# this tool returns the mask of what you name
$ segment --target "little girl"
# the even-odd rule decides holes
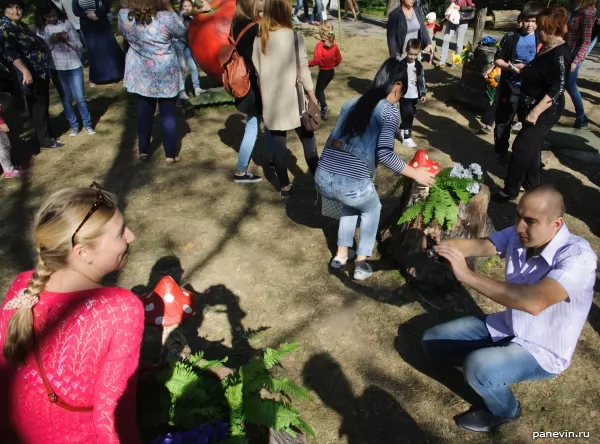
[[[3,175],[5,179],[16,178],[22,176],[24,172],[15,168],[11,161],[11,148],[10,141],[7,134],[9,129],[3,119],[2,111],[3,111],[2,105],[0,103],[0,165],[3,171]]]
[[[81,59],[82,41],[74,27],[67,18],[66,14],[52,2],[48,1],[39,3],[36,10],[35,19],[37,35],[44,40],[49,49],[49,62],[53,81],[60,95],[64,111],[71,128],[69,135],[76,136],[79,132],[79,124],[72,103],[74,97],[83,122],[83,126],[87,134],[95,134],[84,91],[84,79]]]
[[[426,100],[426,89],[424,71],[423,67],[418,58],[421,48],[421,41],[418,39],[410,39],[407,43],[406,50],[407,56],[401,62],[401,67],[407,71],[408,86],[406,91],[399,104],[401,117],[400,132],[402,139],[402,144],[410,148],[416,148],[417,145],[412,138],[412,127],[418,101],[424,103]]]
[[[190,70],[190,73],[195,95],[197,96],[207,91],[200,87],[199,73],[194,59],[188,44],[187,37],[184,39],[180,39],[174,40],[174,44],[180,61],[181,67],[184,76],[185,78],[185,70],[186,60]],[[180,3],[180,15],[187,29],[194,16],[202,12],[204,8],[200,9],[196,7],[192,0],[182,0]],[[181,91],[179,97],[185,100],[189,99],[185,91]]]
[[[426,25],[427,31],[430,37],[432,47],[429,62],[430,66],[432,64],[436,47],[435,39],[435,35],[437,32],[442,30],[442,26],[436,23],[437,16],[435,12],[431,12],[426,15],[426,19],[427,23]]]
[[[333,26],[330,20],[326,20],[321,23],[319,27],[320,40],[316,45],[313,58],[309,63],[309,67],[315,66],[319,66],[319,72],[315,89],[315,94],[321,107],[321,115],[324,121],[327,119],[329,110],[327,105],[324,91],[334,76],[335,68],[342,62],[342,57],[339,49],[335,42],[335,35],[333,31]]]

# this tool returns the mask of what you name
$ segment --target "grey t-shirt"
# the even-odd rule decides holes
[[[410,39],[417,39],[421,26],[419,22],[416,14],[414,10],[413,11],[412,18],[409,19],[405,14],[405,18],[407,23],[407,32],[406,37],[404,43],[404,48],[402,48],[402,58],[404,58],[406,54],[406,45]]]

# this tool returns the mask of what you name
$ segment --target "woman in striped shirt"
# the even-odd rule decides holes
[[[355,232],[359,215],[361,220],[354,276],[356,280],[364,280],[372,275],[372,269],[365,259],[372,255],[379,221],[381,204],[373,182],[378,161],[397,173],[413,179],[421,185],[430,186],[435,182],[433,174],[423,168],[413,168],[407,165],[394,153],[395,133],[399,123],[399,111],[394,105],[398,103],[407,89],[407,73],[398,60],[390,58],[380,67],[370,88],[363,96],[345,103],[342,108],[334,129],[328,139],[316,172],[315,181],[320,194],[326,198],[343,204],[338,232],[337,253],[331,262],[331,268],[340,269],[355,253],[348,248],[353,246]]]

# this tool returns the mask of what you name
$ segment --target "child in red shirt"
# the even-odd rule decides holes
[[[24,172],[15,168],[11,161],[11,148],[10,141],[7,134],[9,130],[2,116],[2,106],[0,103],[0,165],[3,171],[3,176],[7,179],[20,177]]]
[[[309,67],[315,66],[319,66],[319,72],[315,89],[315,94],[321,107],[321,115],[324,121],[327,119],[329,110],[327,105],[324,91],[334,76],[335,68],[342,62],[342,57],[339,48],[335,43],[335,35],[333,31],[333,26],[329,20],[320,23],[319,30],[321,40],[317,44],[314,51],[314,57],[309,63]]]

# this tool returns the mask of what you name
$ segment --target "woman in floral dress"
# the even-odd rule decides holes
[[[129,0],[129,9],[121,9],[119,13],[119,30],[130,46],[126,58],[124,85],[128,92],[138,94],[138,128],[140,160],[147,161],[155,111],[157,104],[161,115],[163,136],[163,144],[166,156],[166,162],[169,166],[182,159],[177,155],[176,106],[176,97],[184,87],[184,81],[173,42],[174,39],[183,38],[187,31],[181,19],[175,12],[169,3],[158,0]]]

